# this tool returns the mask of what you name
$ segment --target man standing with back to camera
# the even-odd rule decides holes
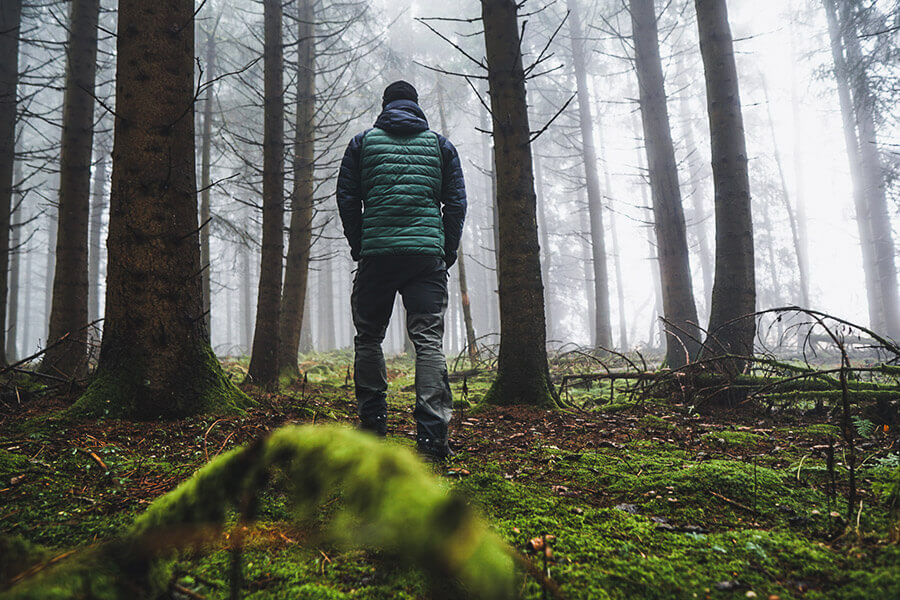
[[[352,258],[359,263],[352,288],[351,307],[356,333],[355,340],[354,382],[361,428],[384,437],[387,430],[387,378],[382,346],[396,295],[399,291],[407,314],[406,327],[416,353],[414,416],[417,424],[417,448],[428,460],[443,461],[452,454],[448,444],[448,425],[451,417],[452,401],[443,348],[444,316],[448,299],[448,270],[456,260],[467,206],[463,175],[458,153],[450,141],[430,129],[414,86],[404,81],[396,81],[384,89],[382,110],[373,127],[355,136],[348,145],[340,169],[337,186],[337,204]]]

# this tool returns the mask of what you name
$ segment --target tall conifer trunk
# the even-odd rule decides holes
[[[747,155],[733,46],[725,0],[695,0],[701,52],[705,74],[715,195],[716,245],[716,263],[707,340],[703,351],[710,356],[730,355],[747,356],[752,354],[757,321],[752,315],[756,309],[756,292],[753,229]],[[743,371],[746,362],[739,358],[719,362],[721,369],[733,375]]]
[[[834,0],[823,0],[828,28],[838,96],[841,114],[846,151],[848,158],[854,204],[863,262],[863,268],[867,293],[867,302],[870,326],[874,329],[884,331],[885,322],[880,290],[877,279],[871,223],[861,167],[854,111],[850,94],[849,75],[844,53]]]
[[[269,388],[277,387],[280,308],[282,291],[284,182],[284,122],[282,16],[282,0],[264,0],[264,111],[263,156],[263,224],[261,263],[256,318],[248,377],[255,384]]]
[[[595,346],[607,348],[612,347],[612,336],[610,316],[609,282],[605,236],[603,220],[603,202],[597,169],[597,157],[594,140],[590,92],[587,84],[585,46],[578,7],[575,0],[566,0],[570,16],[568,20],[578,103],[578,110],[590,227],[591,251],[593,267],[594,295],[593,342]]]
[[[8,273],[10,253],[10,240],[9,235],[15,155],[15,128],[17,108],[18,66],[18,47],[21,13],[21,0],[4,0],[0,6],[0,255],[0,271]],[[5,347],[8,281],[6,276],[0,278],[0,364],[6,364]]]
[[[495,147],[499,241],[498,253],[501,336],[497,375],[485,399],[496,404],[556,405],[558,400],[550,379],[546,348],[546,333],[536,214],[536,205],[524,76],[517,15],[518,6],[516,0],[481,0]]]
[[[49,325],[48,344],[68,335],[64,343],[49,346],[41,365],[42,372],[67,377],[77,377],[87,372],[86,351],[88,308],[88,246],[90,199],[90,173],[93,137],[93,117],[98,25],[100,0],[73,0],[70,9],[66,79],[60,161],[60,184],[58,209],[55,272],[53,283],[53,297]]]
[[[636,69],[652,199],[662,293],[663,309],[666,320],[666,360],[669,367],[678,369],[697,357],[701,343],[694,298],[681,194],[666,102],[666,95],[658,42],[656,14],[653,0],[630,0]]]
[[[120,416],[153,419],[233,408],[247,399],[224,374],[210,347],[203,318],[194,135],[194,1],[170,0],[164,3],[149,3],[144,0],[119,0],[118,13],[115,134],[109,228],[106,309],[102,344],[96,375],[89,388],[72,410],[77,414]]]
[[[841,29],[848,65],[852,70],[851,84],[855,118],[857,124],[861,173],[867,199],[876,275],[876,284],[880,295],[885,333],[895,339],[900,340],[900,301],[896,263],[897,248],[894,243],[889,209],[886,196],[884,170],[879,153],[874,111],[876,101],[872,93],[850,2],[842,2],[840,15]]]
[[[299,0],[298,17],[297,109],[294,148],[294,184],[291,199],[291,213],[289,243],[281,308],[279,367],[281,373],[294,377],[300,376],[297,359],[303,321],[308,317],[304,312],[308,284],[314,196],[315,86],[316,69],[315,58],[315,16],[313,0]]]

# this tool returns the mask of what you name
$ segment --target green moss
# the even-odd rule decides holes
[[[96,374],[87,390],[75,404],[66,411],[66,418],[76,419],[101,417],[146,419],[179,417],[204,413],[238,413],[251,404],[250,399],[225,374],[220,363],[210,348],[206,347],[202,352],[202,361],[192,369],[189,378],[179,384],[178,389],[166,391],[166,402],[160,399],[161,392],[149,388],[140,365],[121,366],[114,370],[102,370]]]
[[[714,445],[723,448],[744,448],[756,446],[764,439],[761,436],[750,432],[722,430],[720,431],[710,432],[702,436],[702,440],[708,444]]]
[[[486,404],[499,406],[526,405],[542,408],[558,408],[559,400],[555,389],[549,379],[549,373],[530,374],[529,381],[530,385],[526,396],[522,396],[519,392],[523,387],[520,381],[510,381],[515,376],[499,371],[482,401]]]
[[[19,536],[6,536],[0,535],[0,585],[23,572],[28,568],[50,557],[50,550],[34,544]]]
[[[77,590],[91,589],[97,598],[119,598],[129,594],[139,598],[153,598],[170,578],[172,551],[187,544],[192,545],[224,523],[227,509],[259,494],[269,472],[276,467],[290,485],[290,496],[300,514],[313,515],[321,504],[341,490],[342,505],[332,517],[332,540],[373,548],[429,572],[443,588],[465,589],[481,598],[509,598],[513,596],[512,561],[503,545],[492,536],[461,499],[435,483],[412,453],[356,431],[333,427],[284,427],[262,443],[243,449],[236,449],[210,462],[177,489],[153,503],[121,540],[87,552],[57,568],[51,568],[11,589],[9,598],[53,598],[74,597]]]
[[[23,455],[0,449],[0,485],[4,486],[8,484],[10,478],[21,475],[31,467],[29,460]]]
[[[669,422],[655,415],[648,414],[640,418],[638,422],[639,426],[648,429],[667,431],[675,430],[676,426]]]

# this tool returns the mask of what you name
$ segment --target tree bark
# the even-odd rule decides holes
[[[524,75],[515,0],[481,0],[494,135],[499,239],[498,256],[501,337],[496,378],[486,396],[486,401],[496,404],[523,404],[539,406],[554,406],[559,402],[550,379],[546,348],[546,333],[536,214],[536,206]]]
[[[858,134],[860,165],[868,206],[877,284],[880,294],[884,324],[884,332],[894,339],[900,339],[900,297],[898,293],[898,280],[895,258],[897,250],[893,240],[891,218],[886,199],[884,171],[879,152],[874,114],[875,100],[869,86],[869,80],[850,2],[843,2],[841,6],[841,31],[847,55],[847,65],[852,70],[851,85]]]
[[[211,325],[211,298],[210,227],[211,209],[210,205],[211,187],[211,146],[214,90],[212,82],[215,78],[216,62],[215,28],[207,34],[206,43],[206,76],[207,84],[203,107],[203,126],[201,138],[200,227],[200,239],[202,278],[202,286],[204,319],[208,332]]]
[[[69,25],[70,35],[68,46],[60,161],[60,177],[55,270],[48,339],[48,345],[67,335],[65,343],[49,346],[41,364],[41,372],[66,377],[82,377],[87,371],[86,352],[89,286],[88,279],[88,250],[92,145],[93,141],[93,115],[100,0],[73,0],[70,9]]]
[[[315,79],[316,75],[315,48],[315,16],[313,0],[299,0],[298,13],[298,38],[297,105],[293,166],[294,174],[288,251],[281,308],[279,371],[283,374],[296,379],[300,374],[297,362],[303,320],[307,318],[304,312],[308,283],[311,243],[314,194],[315,130]]]
[[[695,0],[701,53],[703,59],[706,85],[715,196],[716,246],[716,263],[707,340],[703,352],[712,356],[726,354],[747,356],[752,354],[756,327],[755,318],[756,291],[751,201],[746,147],[733,45],[725,0]],[[734,359],[720,362],[718,366],[732,376],[744,371],[745,361]]]
[[[282,291],[284,182],[284,123],[282,17],[282,0],[264,0],[264,124],[263,157],[263,225],[261,260],[256,320],[248,379],[257,385],[271,389],[277,386],[280,308]]]
[[[597,157],[594,142],[590,91],[587,84],[584,40],[577,3],[573,0],[566,0],[570,14],[569,21],[571,46],[576,84],[579,121],[582,143],[582,152],[587,192],[594,277],[594,317],[593,346],[598,347],[610,348],[612,344],[612,330],[610,318],[609,285],[605,236],[603,221],[603,202],[597,169]]]
[[[227,378],[211,350],[203,319],[194,136],[194,1],[172,0],[161,5],[140,0],[119,0],[118,15],[115,134],[108,244],[108,271],[104,330],[96,377],[72,411],[76,414],[146,418],[177,417],[202,412],[236,408],[248,400]]]
[[[657,22],[653,0],[630,0],[636,70],[652,200],[662,292],[663,310],[666,320],[666,360],[669,367],[676,369],[682,367],[696,358],[700,347],[700,334],[693,291],[685,224],[675,156],[666,102],[666,95],[658,42]]]
[[[15,128],[17,108],[18,62],[18,44],[21,14],[21,0],[4,0],[0,9],[0,247],[2,272],[8,273],[10,254],[10,241],[9,237],[11,204],[14,183],[13,179],[15,156]],[[8,280],[4,275],[0,280],[0,364],[6,364],[5,347]]]

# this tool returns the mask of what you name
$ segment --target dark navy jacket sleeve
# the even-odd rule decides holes
[[[438,134],[439,142],[442,156],[443,176],[441,197],[443,221],[445,240],[445,261],[448,267],[456,261],[467,208],[467,203],[464,178],[460,160],[457,150],[449,140]]]
[[[363,138],[366,132],[363,132],[354,137],[348,145],[341,163],[338,178],[336,194],[339,213],[342,222],[344,234],[350,246],[351,256],[354,261],[359,260],[361,248],[361,236],[363,197],[363,192],[361,182],[361,152]]]

